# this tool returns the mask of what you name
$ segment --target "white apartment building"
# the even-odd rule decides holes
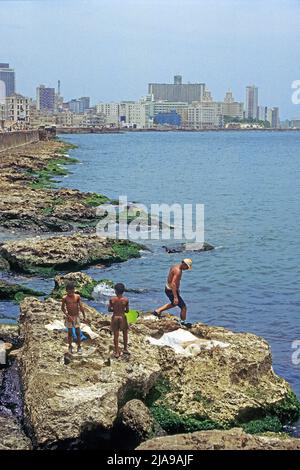
[[[109,103],[100,103],[96,105],[96,113],[99,114],[104,115],[106,124],[117,125],[119,124],[120,108],[120,104],[118,103],[113,102]]]
[[[68,127],[73,126],[73,113],[66,111],[67,112],[62,112],[58,113],[55,117],[56,124],[59,126],[64,127]]]
[[[28,123],[30,119],[30,112],[29,105],[30,101],[29,98],[23,96],[19,94],[14,94],[5,98],[5,118],[10,121],[18,122],[19,121],[23,122]]]
[[[131,101],[122,101],[120,104],[120,121],[121,125],[126,126],[139,128],[143,128],[148,127],[147,110],[147,106],[146,102],[142,101],[137,102]]]
[[[199,102],[193,102],[188,108],[188,117],[187,121],[188,127],[199,129],[212,128],[221,127],[222,123],[222,103],[218,102],[214,102],[209,91],[205,90],[203,97],[203,100]]]

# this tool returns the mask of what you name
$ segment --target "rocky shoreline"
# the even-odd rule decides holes
[[[0,168],[0,224],[4,229],[30,233],[68,232],[72,230],[80,231],[95,227],[97,221],[96,208],[99,204],[112,202],[108,197],[94,193],[85,193],[67,188],[55,189],[54,178],[65,176],[68,172],[65,166],[77,162],[77,160],[69,157],[66,152],[75,146],[55,140],[53,141],[44,141],[9,150],[1,153]]]
[[[188,354],[177,353],[172,347],[154,343],[170,333],[187,331],[179,325],[175,317],[158,320],[148,314],[141,314],[137,323],[130,327],[130,343],[131,357],[119,359],[112,358],[112,340],[109,330],[110,317],[85,305],[90,326],[96,337],[85,340],[83,356],[67,354],[66,334],[58,328],[51,329],[51,325],[62,318],[59,301],[51,297],[44,301],[29,297],[22,301],[18,331],[13,333],[19,340],[7,355],[20,372],[24,409],[18,416],[11,416],[12,425],[7,434],[18,442],[21,430],[34,448],[44,449],[99,448],[118,448],[119,438],[122,434],[122,448],[154,449],[174,449],[178,438],[178,448],[211,448],[216,437],[221,436],[225,448],[241,448],[244,441],[225,438],[235,432],[230,428],[240,427],[247,436],[245,447],[261,448],[264,442],[267,449],[275,440],[276,448],[298,448],[300,441],[281,434],[269,436],[269,431],[282,433],[284,424],[294,420],[299,416],[300,405],[287,382],[273,372],[270,346],[263,339],[248,333],[234,333],[221,327],[211,327],[200,323],[194,324],[188,332],[195,337],[192,350],[190,345],[186,345]],[[10,332],[4,327],[0,335],[8,340]],[[264,438],[252,437],[253,433]],[[157,436],[161,438],[148,441]]]
[[[300,404],[287,382],[273,372],[270,348],[265,340],[249,333],[235,333],[220,327],[213,327],[198,323],[189,328],[181,327],[173,315],[161,320],[141,311],[138,321],[130,327],[130,357],[117,360],[112,357],[112,339],[109,331],[110,317],[85,304],[92,333],[84,342],[82,356],[67,354],[66,334],[57,327],[62,318],[60,300],[67,279],[75,279],[78,291],[84,299],[93,299],[94,289],[99,282],[79,270],[95,264],[101,267],[139,257],[143,246],[127,241],[118,241],[98,237],[93,233],[97,222],[96,206],[102,203],[115,203],[106,196],[67,189],[54,189],[53,178],[66,174],[65,164],[76,162],[65,153],[73,146],[57,141],[47,141],[7,151],[0,159],[0,223],[3,228],[21,234],[37,234],[33,237],[7,241],[0,244],[0,270],[24,275],[56,278],[54,288],[50,295],[4,280],[0,281],[0,298],[20,303],[20,317],[18,326],[0,325],[0,345],[8,361],[0,367],[0,449],[35,449],[120,448],[120,440],[124,449],[283,448],[299,448],[299,441],[281,433],[285,424],[295,421],[300,416]],[[185,338],[177,350],[163,342],[171,333]],[[165,247],[166,253],[181,252],[186,246]],[[202,244],[197,251],[213,250],[210,244]],[[104,283],[111,287],[111,280],[103,279]]]

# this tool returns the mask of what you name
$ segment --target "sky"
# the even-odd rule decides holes
[[[66,100],[82,96],[90,96],[93,104],[99,102],[137,99],[147,94],[147,83],[152,82],[172,83],[174,74],[182,74],[184,82],[205,82],[215,100],[222,100],[227,89],[231,88],[237,101],[245,101],[245,85],[254,84],[259,87],[259,105],[279,106],[282,119],[300,116],[300,106],[292,103],[292,82],[300,79],[300,0],[98,0],[0,0],[0,62],[9,62],[16,72],[17,92],[34,97],[36,86],[42,83],[53,87],[57,87],[57,80],[61,79],[61,92]]]

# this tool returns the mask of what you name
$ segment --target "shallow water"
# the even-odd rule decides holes
[[[193,270],[183,274],[182,294],[188,305],[188,320],[221,325],[237,331],[249,331],[264,337],[271,343],[275,371],[287,379],[300,398],[300,366],[292,363],[292,342],[300,338],[299,306],[300,254],[299,233],[300,211],[300,163],[299,159],[300,133],[260,132],[189,133],[170,132],[166,133],[133,133],[98,135],[69,135],[62,138],[79,145],[78,149],[71,150],[70,155],[79,159],[81,164],[70,166],[71,174],[62,179],[61,185],[105,194],[113,198],[127,194],[128,200],[146,203],[205,203],[205,240],[220,249],[209,252],[193,254]],[[136,308],[151,309],[166,302],[164,291],[165,278],[170,264],[181,260],[182,254],[165,254],[157,242],[152,253],[146,253],[140,258],[105,269],[90,268],[86,271],[98,279],[106,278],[125,283],[128,287],[146,289],[144,293],[130,294],[131,307]],[[10,319],[16,316],[18,309],[10,303],[0,303],[0,317]],[[29,284],[41,289],[51,289],[53,282],[36,279]],[[103,309],[105,301],[103,297],[93,305]]]

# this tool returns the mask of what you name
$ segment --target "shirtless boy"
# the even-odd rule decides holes
[[[114,357],[119,358],[121,354],[119,346],[119,332],[122,331],[123,335],[124,349],[122,354],[129,354],[127,347],[128,347],[128,326],[127,319],[125,315],[129,310],[129,299],[123,296],[125,290],[125,286],[121,283],[117,283],[115,286],[115,290],[116,296],[112,297],[109,301],[108,311],[113,313],[111,321],[111,330],[114,335]]]
[[[77,351],[80,355],[82,352],[81,346],[80,329],[80,311],[83,315],[84,321],[86,321],[85,313],[84,308],[81,301],[80,295],[75,293],[75,284],[71,282],[66,285],[67,296],[66,294],[62,299],[62,310],[65,316],[65,324],[68,329],[68,336],[69,352],[72,353],[73,352],[72,343],[72,328],[75,327],[76,334],[77,338]]]
[[[192,261],[190,258],[186,258],[179,264],[175,265],[170,268],[165,288],[165,292],[170,302],[153,311],[154,316],[160,317],[162,312],[168,310],[177,306],[181,309],[180,317],[182,321],[186,321],[187,309],[186,305],[180,294],[180,284],[183,271],[192,269]]]

